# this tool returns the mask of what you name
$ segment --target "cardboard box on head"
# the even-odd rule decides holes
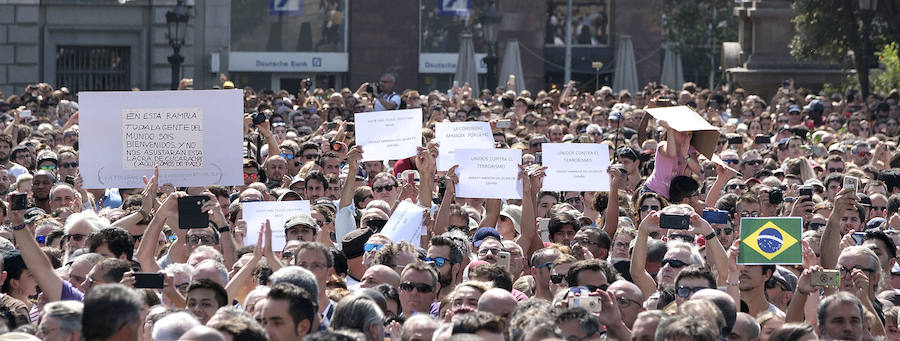
[[[651,108],[644,109],[657,120],[666,120],[671,128],[681,132],[694,132],[690,144],[703,155],[710,159],[715,151],[718,138],[720,134],[718,128],[712,125],[705,119],[687,106],[677,106],[673,107]]]

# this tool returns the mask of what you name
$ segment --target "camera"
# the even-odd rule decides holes
[[[780,188],[772,188],[769,192],[769,203],[775,205],[781,204],[784,201],[783,192]]]
[[[659,223],[659,227],[665,229],[674,229],[685,230],[689,229],[689,217],[686,215],[677,215],[661,213],[659,216],[660,221]]]
[[[305,78],[307,79],[303,79],[304,88],[309,89],[312,87],[313,83],[311,79],[309,78]]]
[[[251,114],[252,122],[254,125],[258,125],[266,121],[267,118],[265,114],[255,112]]]
[[[369,84],[366,88],[366,92],[372,94],[376,92],[375,90],[377,90],[378,94],[382,92],[382,88],[380,82],[381,81],[375,81],[373,82],[369,82]]]

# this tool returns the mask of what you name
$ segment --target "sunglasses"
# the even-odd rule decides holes
[[[280,156],[288,160],[293,160],[294,156],[293,154],[281,153]]]
[[[551,274],[550,277],[551,282],[555,284],[559,284],[565,279],[565,275],[563,274]]]
[[[808,230],[814,230],[812,231],[818,230],[826,225],[825,223],[812,223],[812,222],[807,225]]]
[[[764,162],[761,160],[748,160],[750,161],[745,161],[744,164],[753,166],[760,165]]]
[[[399,288],[400,290],[410,292],[414,290],[418,291],[420,293],[429,293],[433,292],[434,288],[431,284],[420,283],[405,282],[400,284]]]
[[[379,231],[384,228],[385,224],[386,224],[387,220],[381,219],[371,219],[367,221],[365,226],[374,230]]]
[[[661,261],[661,266],[664,266],[668,264],[671,268],[679,269],[688,265],[690,265],[689,264],[679,260],[675,259],[665,259]]]
[[[393,185],[386,185],[384,186],[373,186],[372,189],[376,192],[380,193],[384,191],[391,191],[397,186]]]
[[[887,209],[887,207],[885,206],[871,206],[871,210],[872,209],[876,211],[881,212]]]
[[[770,279],[766,281],[764,285],[766,289],[772,289],[776,287],[776,286],[780,287],[783,291],[790,291],[790,289],[786,285],[779,281],[774,278],[770,278]]]
[[[307,160],[313,160],[318,159],[320,155],[318,154],[305,154],[307,155],[303,155],[303,159],[304,158]]]
[[[438,267],[443,267],[446,263],[455,264],[457,264],[456,263],[449,259],[442,257],[429,258],[427,257],[422,260],[427,263],[432,263]]]
[[[759,217],[759,212],[757,211],[751,211],[753,212],[747,211],[742,211],[740,214],[741,217]]]
[[[248,173],[244,173],[244,180],[252,180],[254,181],[258,179],[259,177],[259,175],[258,174]]]
[[[721,146],[727,144],[727,141],[725,140],[719,140],[721,141],[717,141],[717,145]]]
[[[56,166],[54,165],[44,165],[46,166],[41,166],[40,169],[43,170],[54,171],[56,170]]]
[[[369,252],[373,250],[379,251],[384,246],[380,244],[375,244],[367,243],[365,244],[364,245],[364,250],[367,252]]]
[[[70,162],[66,163],[60,163],[60,168],[76,168],[79,166],[78,162]]]
[[[719,234],[731,235],[733,232],[733,228],[718,228],[720,229],[716,229],[716,233]]]
[[[844,170],[844,168],[833,168],[829,167],[827,169],[829,173],[842,173]]]
[[[609,286],[609,284],[604,283],[599,286],[591,285],[585,284],[587,285],[583,285],[583,287],[587,288],[589,292],[596,292],[597,290],[606,291]]]
[[[723,159],[723,161],[727,164],[732,164],[736,165],[739,164],[740,161],[736,159]]]
[[[640,208],[641,213],[642,212],[653,211],[658,211],[660,208],[660,206],[658,205],[642,205]]]
[[[728,190],[732,190],[737,189],[744,190],[746,189],[746,185],[742,184],[730,184],[732,185],[728,185],[727,188]]]
[[[707,289],[708,287],[701,286],[695,287],[690,287],[680,286],[676,289],[676,293],[679,297],[683,298],[687,298],[691,296],[691,294],[692,294],[704,289]]]

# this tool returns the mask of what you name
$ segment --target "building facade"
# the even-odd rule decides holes
[[[315,87],[356,88],[364,82],[377,80],[382,72],[394,72],[398,77],[398,89],[413,88],[424,91],[449,88],[455,72],[460,33],[471,32],[478,61],[488,52],[479,18],[489,0],[184,0],[190,9],[185,44],[180,53],[186,58],[180,69],[181,76],[194,79],[194,88],[201,89],[221,85],[220,73],[240,87],[296,91],[307,78]],[[77,90],[169,89],[172,69],[167,59],[172,53],[167,33],[166,13],[172,10],[178,0],[0,0],[0,90],[7,95],[22,92],[28,84],[44,82]],[[661,63],[658,0],[573,0],[573,21],[572,78],[590,90],[599,76],[601,85],[611,83],[616,36],[626,34],[633,38],[640,82],[658,81]],[[502,16],[496,49],[501,61],[507,41],[518,39],[526,86],[532,89],[562,86],[567,0],[500,0],[495,4]],[[597,60],[606,65],[599,72],[590,65]],[[483,79],[488,67],[480,62],[479,77]]]

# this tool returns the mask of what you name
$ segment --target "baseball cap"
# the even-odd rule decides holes
[[[798,280],[796,276],[787,269],[780,266],[776,266],[776,271],[774,271],[770,281],[775,281],[779,282],[784,285],[792,292],[796,290]]]
[[[820,187],[824,189],[825,187],[823,183],[820,180],[813,178],[806,180],[803,185],[816,186]]]
[[[871,219],[866,223],[866,229],[880,229],[881,226],[886,222],[884,218],[880,217],[876,217]]]
[[[342,245],[342,251],[347,258],[351,259],[359,257],[364,254],[364,247],[367,240],[373,235],[373,231],[368,228],[360,228],[352,231],[344,236],[341,241]]]
[[[800,112],[802,111],[800,107],[797,105],[791,105],[788,110],[788,112]]]
[[[307,214],[302,213],[292,216],[285,224],[284,229],[287,230],[299,226],[304,226],[316,229],[318,225],[315,220],[311,216]]]
[[[503,239],[502,238],[499,233],[495,228],[491,227],[480,227],[475,233],[472,238],[473,246],[480,247],[481,243],[487,238],[492,237],[499,241]]]
[[[223,85],[223,88],[226,89],[234,89],[234,83],[231,81],[225,81]]]
[[[857,193],[858,199],[858,203],[861,205],[865,207],[870,207],[872,206],[872,202],[869,196],[863,193]]]
[[[294,191],[290,190],[292,191],[287,191],[283,193],[278,197],[277,201],[284,201],[288,199],[288,198],[292,198],[296,200],[302,200],[302,198],[299,194]]]
[[[845,151],[842,145],[838,143],[833,143],[828,149],[828,153],[841,153],[841,154],[845,153]]]

